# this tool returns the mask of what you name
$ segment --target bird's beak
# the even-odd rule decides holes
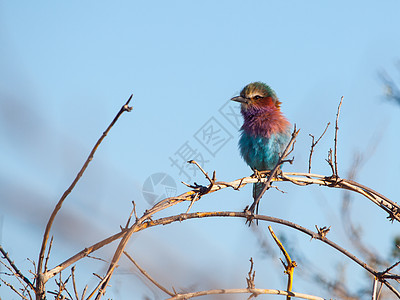
[[[232,101],[234,101],[247,104],[248,103],[248,99],[245,98],[240,96],[235,97],[231,98]]]

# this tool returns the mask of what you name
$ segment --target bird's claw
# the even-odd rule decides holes
[[[265,177],[265,171],[260,171],[256,169],[253,169],[254,172],[251,176],[251,177],[256,178],[259,180],[264,177]]]
[[[254,213],[255,209],[254,202],[253,204],[249,209],[249,206],[247,206],[245,207],[244,212],[246,215],[246,220],[245,224],[248,224],[248,226],[252,226],[251,225],[253,221],[255,216]]]

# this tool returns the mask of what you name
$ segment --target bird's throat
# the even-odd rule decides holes
[[[246,133],[250,135],[254,135],[268,138],[273,134],[279,133],[287,130],[287,128],[291,125],[283,115],[280,110],[273,106],[266,107],[249,107],[241,111],[244,118],[244,122],[242,128]]]

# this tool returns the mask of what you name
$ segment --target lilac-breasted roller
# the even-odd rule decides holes
[[[267,84],[260,82],[253,82],[244,87],[240,93],[240,96],[230,99],[241,103],[241,113],[244,119],[244,122],[241,128],[241,136],[238,143],[241,155],[247,164],[251,167],[253,171],[261,171],[272,170],[277,163],[280,156],[284,151],[291,137],[291,125],[281,112],[280,107],[281,103],[273,90]],[[255,183],[253,186],[253,197],[255,201],[263,189],[264,183]]]

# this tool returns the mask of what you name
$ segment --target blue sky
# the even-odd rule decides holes
[[[216,170],[218,180],[229,181],[251,174],[237,151],[238,130],[221,113],[220,109],[250,81],[264,81],[272,87],[282,101],[284,114],[301,129],[296,145],[294,165],[285,167],[289,171],[306,171],[310,142],[309,134],[319,135],[330,121],[331,126],[314,154],[313,172],[329,175],[329,168],[324,160],[333,142],[333,124],[340,97],[344,95],[339,132],[339,172],[345,177],[357,152],[364,153],[368,160],[359,173],[360,182],[395,200],[398,194],[396,183],[400,165],[397,153],[400,108],[384,99],[384,89],[377,74],[383,69],[398,80],[395,65],[399,58],[400,42],[398,37],[400,3],[396,1],[275,2],[269,1],[151,1],[140,3],[128,1],[107,2],[103,1],[0,1],[0,190],[1,242],[24,271],[31,267],[26,258],[37,259],[41,238],[48,215],[63,192],[73,180],[95,142],[132,92],[134,111],[123,115],[99,149],[86,173],[66,202],[54,228],[55,241],[52,265],[56,264],[99,239],[115,232],[125,223],[134,199],[140,215],[149,205],[142,193],[143,182],[152,174],[160,172],[172,177],[180,194],[187,189],[179,183],[186,178],[172,162],[185,144],[206,161],[204,168],[209,172]],[[257,243],[258,238],[240,220],[194,220],[144,231],[132,240],[128,250],[147,269],[167,285],[183,288],[193,285],[198,289],[243,287],[250,256],[256,260],[257,286],[261,288],[284,288],[285,284],[276,249],[274,258],[263,254]],[[297,187],[281,183],[287,195],[271,190],[261,205],[261,212],[293,221],[311,229],[316,225],[332,225],[331,238],[351,250],[340,221],[341,192],[315,187]],[[355,223],[363,226],[363,238],[385,256],[399,225],[386,222],[384,213],[362,198],[355,197],[352,214]],[[282,233],[318,264],[326,265],[333,270],[347,260],[320,244],[294,232],[275,225],[275,230]],[[239,191],[222,191],[206,197],[194,206],[193,210],[242,210],[251,200],[251,187]],[[130,272],[137,272],[125,262],[112,284],[122,288],[109,290],[106,296],[119,299],[131,294],[155,297],[141,280]],[[215,121],[225,133],[223,147],[207,150],[195,134]],[[330,297],[328,292],[300,280],[295,290]],[[88,270],[103,274],[105,266],[89,261],[81,266],[82,273]],[[365,274],[350,261],[351,274]],[[191,173],[190,180],[205,183],[203,177]],[[352,278],[356,284],[365,283],[366,278],[361,275]],[[108,260],[114,245],[100,253]],[[171,209],[170,213],[186,212],[186,206]],[[216,269],[210,274],[204,266],[209,261]],[[0,295],[7,295],[8,290],[2,285]],[[278,267],[274,272],[268,272],[270,266]],[[328,262],[324,256],[327,250],[330,256]],[[173,277],[169,272],[172,268],[176,271]],[[368,145],[375,145],[373,153]]]

